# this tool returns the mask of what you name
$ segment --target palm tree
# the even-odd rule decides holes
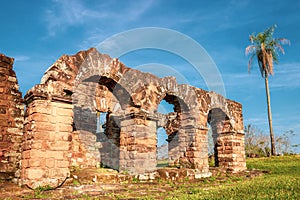
[[[271,154],[276,156],[275,146],[275,142],[272,124],[272,117],[270,101],[270,94],[269,89],[268,76],[274,74],[273,69],[273,61],[278,65],[278,50],[284,55],[284,50],[281,45],[290,44],[290,41],[284,38],[273,38],[273,34],[276,27],[276,25],[271,26],[273,27],[267,28],[264,32],[258,33],[256,36],[254,33],[250,36],[250,40],[251,44],[246,49],[246,55],[251,54],[251,56],[248,65],[248,69],[250,73],[250,71],[252,62],[254,57],[258,58],[257,59],[259,68],[262,76],[265,80],[266,95],[267,97],[268,116],[271,142]]]

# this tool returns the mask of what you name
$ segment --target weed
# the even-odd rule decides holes
[[[139,183],[140,181],[137,177],[133,177],[132,182],[135,183]]]
[[[216,177],[212,176],[208,179],[213,182],[216,181]]]
[[[91,200],[93,198],[88,194],[82,194],[81,198],[83,198],[87,200]]]
[[[129,171],[125,170],[120,173],[124,175],[129,175]]]
[[[162,183],[164,181],[160,178],[158,178],[157,181],[158,183]]]
[[[75,186],[79,186],[80,184],[80,183],[77,179],[73,179],[73,185]]]

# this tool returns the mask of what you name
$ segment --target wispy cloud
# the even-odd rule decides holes
[[[69,27],[70,26],[78,25],[79,24],[83,24],[86,20],[99,19],[106,17],[106,14],[102,12],[98,12],[88,8],[83,5],[81,1],[77,0],[71,1],[62,1],[56,0],[51,2],[53,3],[53,4],[46,12],[45,20],[47,24],[47,27],[49,31],[49,35],[51,36],[55,35],[58,30],[63,30]]]
[[[266,113],[262,113],[262,114],[259,115],[261,116],[258,116],[250,118],[244,119],[245,120],[244,125],[251,124],[261,127],[269,125],[268,124],[267,118],[266,115],[267,117]]]
[[[276,69],[274,77],[271,77],[270,83],[270,87],[276,89],[298,88],[300,87],[300,78],[299,80],[300,74],[300,63],[287,63],[285,64],[279,66],[281,67],[275,67],[278,69]]]
[[[270,76],[269,78],[269,82],[270,82],[269,86],[272,90],[287,89],[292,89],[299,88],[300,86],[300,63],[289,63],[281,65],[279,67],[276,66],[274,76]],[[233,72],[231,73],[223,73],[222,76],[226,85],[226,87],[236,87],[234,86],[244,87],[242,86],[248,87],[251,85],[257,85],[256,89],[257,88],[264,88],[264,82],[259,71],[257,69],[253,69],[250,74],[245,71],[244,73]],[[260,83],[262,84],[257,84]]]
[[[52,0],[52,6],[45,12],[45,19],[47,26],[49,35],[54,36],[59,31],[63,31],[70,27],[82,25],[82,28],[87,28],[89,24],[98,24],[106,23],[106,26],[109,19],[110,25],[108,26],[114,26],[115,23],[119,24],[120,21],[130,21],[138,19],[145,12],[152,6],[153,1],[139,1],[138,3],[133,1],[123,4],[117,1],[108,1],[103,2],[98,1],[91,5],[84,4],[84,1],[80,0],[65,1],[61,0]],[[120,7],[119,3],[125,6],[124,7]]]
[[[19,62],[26,61],[30,60],[30,57],[25,55],[15,55],[13,56],[16,62]]]

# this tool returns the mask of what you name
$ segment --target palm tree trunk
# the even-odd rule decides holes
[[[272,119],[271,106],[270,99],[270,95],[268,79],[268,75],[269,74],[265,73],[265,84],[267,100],[268,114],[269,128],[270,132],[271,146],[271,155],[276,155],[275,146],[275,142],[273,130]]]

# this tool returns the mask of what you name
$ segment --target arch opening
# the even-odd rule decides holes
[[[157,130],[157,168],[160,168],[168,166],[169,162],[168,147],[168,136],[164,128],[163,127],[159,127]]]
[[[179,153],[179,141],[178,132],[180,128],[181,124],[181,113],[188,111],[188,107],[178,96],[166,94],[167,95],[163,98],[158,106],[158,112],[164,116],[160,119],[157,131],[157,141],[158,155],[161,148],[160,141],[162,136],[164,144],[163,148],[166,152],[162,155],[168,155],[168,159],[167,162],[165,161],[163,166],[172,166],[176,165]],[[160,167],[161,163],[157,157],[157,166]]]
[[[125,109],[133,105],[131,96],[126,89],[114,80],[105,76],[100,76],[96,75],[85,79],[78,85],[74,99],[75,104],[74,109],[74,116],[76,119],[76,127],[79,127],[79,134],[80,139],[84,144],[90,160],[94,160],[90,163],[99,163],[102,167],[106,167],[119,170],[120,166],[120,135],[121,131],[120,122],[120,117],[124,112]]]
[[[229,121],[229,119],[225,112],[223,111],[219,108],[214,108],[209,111],[207,122],[209,130],[208,131],[208,143],[209,153],[208,158],[209,156],[209,162],[210,166],[217,167],[221,166],[220,165],[220,160],[221,160],[219,156],[220,153],[218,147],[220,145],[218,142],[219,139],[221,134],[224,133],[225,128]]]

